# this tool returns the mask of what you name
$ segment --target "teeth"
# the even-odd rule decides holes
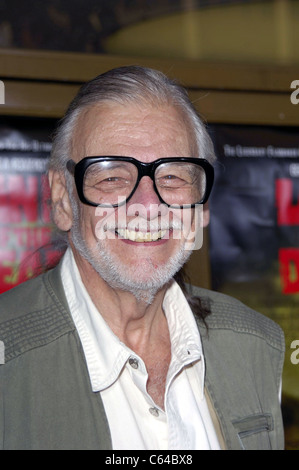
[[[162,230],[155,232],[144,232],[132,230],[124,229],[118,229],[117,232],[123,239],[125,239],[136,242],[147,242],[156,241],[164,237],[166,233],[166,230]]]

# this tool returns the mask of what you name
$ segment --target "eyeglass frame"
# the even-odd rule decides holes
[[[135,192],[141,180],[145,176],[149,176],[152,180],[154,189],[161,203],[162,203],[169,207],[175,207],[179,209],[189,208],[193,208],[198,204],[205,204],[210,196],[214,181],[214,168],[206,159],[190,157],[173,157],[161,158],[149,163],[142,162],[132,157],[122,156],[87,156],[77,163],[71,159],[67,161],[66,165],[67,169],[74,177],[77,191],[80,201],[84,204],[95,207],[118,207],[128,202]],[[110,204],[106,203],[102,204],[94,203],[90,201],[85,197],[83,188],[84,184],[84,178],[86,170],[93,164],[103,161],[123,161],[131,163],[137,168],[138,174],[135,186],[128,197],[122,203]],[[160,195],[154,178],[156,169],[162,164],[175,162],[182,162],[195,164],[202,167],[205,172],[206,178],[206,187],[204,197],[196,203],[183,205],[172,205],[165,202]]]

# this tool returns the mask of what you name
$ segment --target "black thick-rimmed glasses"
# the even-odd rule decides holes
[[[207,160],[198,158],[178,157],[161,158],[150,163],[141,162],[131,157],[109,156],[95,156],[83,158],[77,165],[72,159],[67,162],[67,170],[74,175],[77,192],[81,202],[90,206],[117,207],[127,202],[133,195],[142,177],[147,176],[152,179],[154,189],[161,203],[178,208],[190,208],[198,204],[203,204],[207,201],[211,191],[214,179],[214,171],[212,166]]]

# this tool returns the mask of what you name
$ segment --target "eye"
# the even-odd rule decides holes
[[[170,173],[159,177],[156,181],[156,184],[160,187],[169,188],[171,189],[180,188],[188,184],[188,181],[180,176],[176,174],[172,174]]]
[[[130,180],[127,178],[119,176],[108,176],[105,178],[99,178],[93,182],[93,184],[94,188],[102,191],[115,190],[119,188],[123,188],[131,184]]]
[[[164,176],[164,179],[169,180],[174,179],[178,179],[177,175],[174,175],[171,174]]]
[[[106,182],[115,182],[119,181],[124,180],[124,178],[117,176],[111,176],[109,177],[105,178],[107,179],[101,179],[103,180],[99,181],[100,184]]]

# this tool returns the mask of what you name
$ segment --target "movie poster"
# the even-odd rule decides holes
[[[211,130],[218,159],[216,166],[216,179],[210,202],[211,213],[210,234],[210,251],[213,288],[233,296],[276,321],[284,331],[286,339],[286,353],[283,380],[283,407],[286,430],[287,449],[299,449],[299,128],[287,128],[215,125]]]
[[[49,190],[46,173],[49,154],[51,147],[51,133],[54,125],[53,121],[36,119],[0,118],[0,293],[12,288],[35,275],[45,270],[54,263],[59,254],[52,244],[53,227],[51,220],[49,201]]]

